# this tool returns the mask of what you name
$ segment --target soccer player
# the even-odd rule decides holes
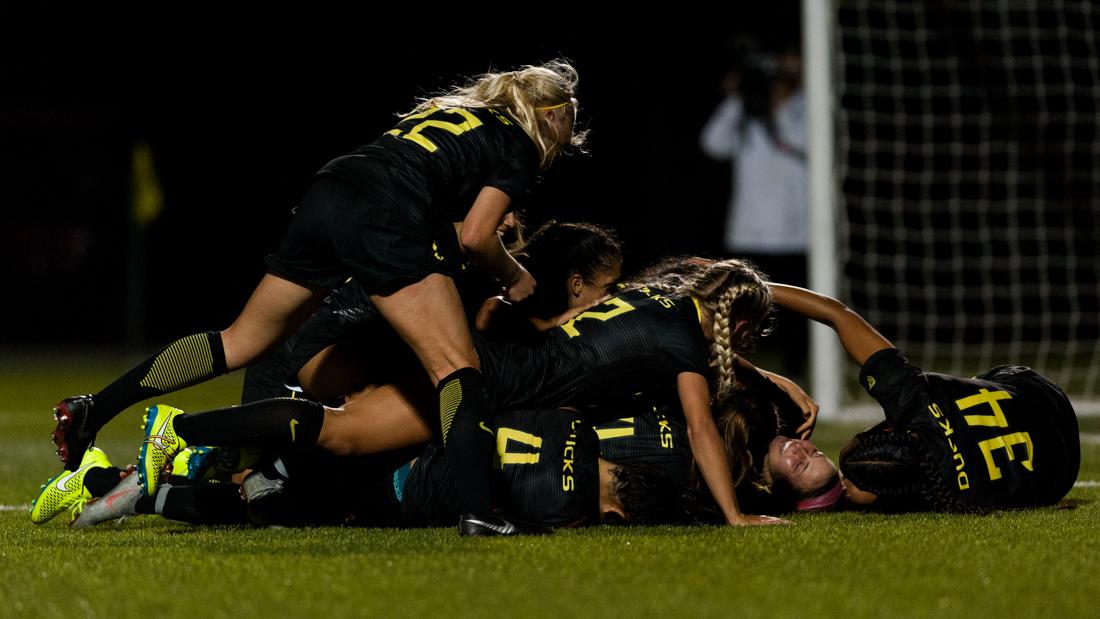
[[[324,303],[285,344],[246,370],[242,403],[292,395],[286,385],[301,386],[305,396],[328,403],[363,389],[368,383],[382,384],[405,378],[411,354],[354,281],[330,295]],[[513,254],[542,285],[529,298],[517,304],[506,303],[501,295],[486,300],[473,269],[464,272],[459,287],[480,332],[491,339],[533,339],[538,332],[554,327],[568,311],[587,307],[604,296],[622,274],[622,256],[619,242],[612,230],[592,224],[550,222],[537,229]]]
[[[421,362],[433,383],[448,394],[445,406],[473,412],[461,415],[450,436],[463,444],[476,441],[479,429],[473,420],[489,416],[479,364],[452,276],[460,267],[460,245],[470,259],[498,279],[510,301],[521,301],[533,292],[536,280],[507,253],[496,232],[515,199],[524,193],[539,170],[549,166],[568,144],[581,145],[584,135],[575,133],[577,72],[568,63],[557,61],[509,72],[487,74],[442,95],[424,100],[381,138],[325,165],[309,187],[277,252],[267,260],[269,269],[239,316],[228,329],[192,335],[172,343],[94,395],[66,398],[54,409],[58,424],[53,436],[66,469],[75,469],[100,428],[126,407],[153,396],[175,391],[249,364],[293,332],[331,290],[352,276]],[[489,488],[482,476],[471,471],[480,465],[458,457],[456,464],[468,487],[468,512],[481,513],[489,502]],[[463,224],[456,237],[454,223]]]
[[[1063,391],[1036,371],[1020,366],[998,366],[971,379],[921,371],[860,316],[836,300],[798,287],[771,284],[774,302],[833,328],[850,357],[861,365],[860,383],[882,405],[886,420],[855,436],[841,451],[840,462],[850,503],[882,510],[930,510],[952,512],[983,512],[991,509],[1050,505],[1062,499],[1075,483],[1080,463],[1080,441],[1075,411]],[[791,445],[779,446],[812,452],[812,445]]]
[[[682,523],[691,518],[682,481],[665,475],[657,466],[640,464],[636,458],[619,466],[600,457],[596,432],[574,411],[519,411],[496,416],[489,427],[495,436],[494,501],[533,526],[564,527],[598,523]],[[438,443],[424,447],[411,462],[401,452],[366,458],[337,458],[317,450],[305,458],[297,457],[287,479],[256,470],[244,481],[242,494],[248,499],[247,516],[254,524],[281,525],[440,526],[453,524],[461,507],[459,491]],[[143,498],[135,476],[129,476],[104,497],[89,504],[72,525],[77,529],[138,514],[158,513],[169,518],[197,524],[213,524],[246,521],[246,510],[234,484],[203,484],[196,486],[161,485],[154,501]],[[277,466],[285,471],[287,465],[280,459]]]

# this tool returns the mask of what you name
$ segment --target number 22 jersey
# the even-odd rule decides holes
[[[699,308],[690,297],[667,297],[654,290],[641,288],[620,293],[547,333],[544,339],[533,345],[494,342],[475,336],[475,343],[493,407],[496,411],[564,406],[576,407],[594,424],[619,417],[616,405],[638,394],[675,394],[676,377],[685,371],[709,376],[709,345],[702,332]]]

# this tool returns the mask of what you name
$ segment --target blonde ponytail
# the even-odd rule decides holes
[[[573,132],[568,140],[560,140],[553,126],[544,119],[544,111],[554,110],[556,114],[575,114],[573,103],[579,77],[577,72],[568,61],[559,59],[539,65],[528,65],[514,71],[484,74],[441,94],[420,100],[410,114],[424,112],[432,108],[491,108],[505,113],[525,131],[535,144],[540,156],[540,167],[546,168],[561,152],[563,142],[567,141],[574,146],[583,147],[587,132]]]

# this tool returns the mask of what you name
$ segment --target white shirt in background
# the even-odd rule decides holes
[[[807,171],[804,155],[806,139],[804,95],[800,91],[779,106],[776,112],[776,130],[782,144],[778,144],[772,139],[763,123],[754,119],[741,131],[743,109],[740,97],[730,96],[720,104],[702,130],[700,140],[702,151],[712,158],[722,160],[733,159],[733,190],[731,195],[726,226],[725,247],[733,253],[789,254],[806,253],[808,220]]]

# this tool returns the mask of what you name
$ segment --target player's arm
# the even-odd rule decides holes
[[[774,302],[778,305],[828,326],[836,331],[845,350],[861,366],[875,353],[885,349],[894,348],[891,342],[880,334],[858,314],[836,299],[802,288],[782,284],[768,283]]]
[[[757,373],[774,384],[787,395],[803,414],[804,423],[795,430],[802,439],[807,439],[811,436],[816,423],[820,407],[797,383],[783,376],[757,367],[743,357],[738,356],[737,361],[740,367]]]
[[[677,376],[677,388],[687,424],[688,438],[694,458],[706,484],[728,524],[737,526],[788,523],[777,518],[744,514],[740,512],[734,491],[728,456],[710,410],[709,386],[705,377],[695,372],[683,372]]]
[[[459,234],[460,243],[475,264],[483,268],[498,279],[507,289],[506,298],[511,301],[519,301],[531,294],[535,286],[535,279],[507,251],[497,231],[511,203],[511,199],[508,194],[494,187],[487,186],[482,188],[462,224]]]
[[[849,479],[843,479],[846,498],[850,506],[859,509],[874,504],[878,499],[877,495],[871,492],[860,489]]]

